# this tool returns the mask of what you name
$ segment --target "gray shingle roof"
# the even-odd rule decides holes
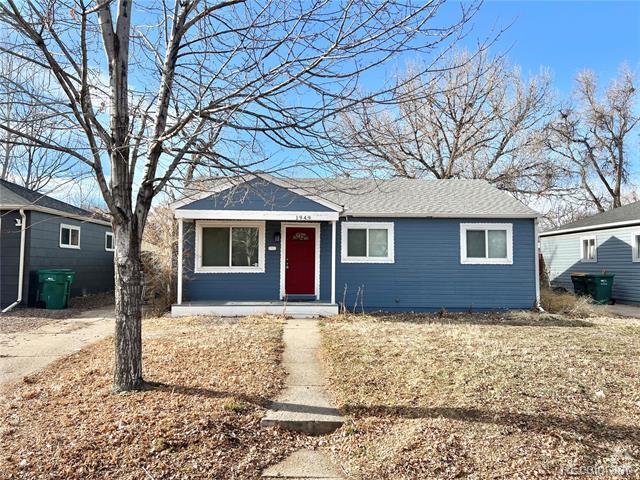
[[[62,213],[93,218],[96,216],[90,211],[69,204],[35,191],[5,180],[0,180],[0,206],[23,207],[27,208],[37,206],[58,211]]]
[[[640,200],[602,213],[597,214],[569,223],[550,231],[544,232],[543,235],[549,235],[560,231],[577,229],[584,230],[594,230],[601,226],[614,223],[625,222],[632,222],[637,221],[640,225]]]
[[[343,215],[358,216],[439,217],[461,218],[484,217],[506,218],[511,217],[537,217],[537,213],[516,199],[512,195],[493,186],[484,180],[449,179],[445,180],[397,178],[383,179],[341,178],[295,178],[291,179],[277,178],[278,183],[324,199],[344,207]],[[213,186],[224,179],[195,180],[197,184]],[[261,176],[267,181],[273,177]]]

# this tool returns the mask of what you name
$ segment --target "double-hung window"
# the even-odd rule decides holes
[[[394,263],[394,224],[391,222],[343,222],[341,228],[341,259],[342,263]]]
[[[105,232],[105,251],[107,251],[111,252],[115,251],[114,238],[114,234],[111,232]]]
[[[632,236],[632,249],[633,261],[636,262],[640,262],[640,232],[635,232]]]
[[[513,229],[512,224],[500,223],[474,224],[466,224],[464,223],[460,225],[460,237],[461,259],[461,264],[513,264]]]
[[[581,251],[581,262],[597,262],[597,242],[595,236],[591,236],[587,237],[583,237],[580,239]]]
[[[231,223],[217,222],[197,222],[196,231],[195,273],[259,273],[264,272],[265,226],[264,222],[235,222]]]
[[[81,230],[79,226],[70,225],[64,224],[60,225],[59,243],[59,247],[62,248],[80,249],[80,234]]]

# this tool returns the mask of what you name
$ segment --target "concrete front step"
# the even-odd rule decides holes
[[[304,449],[295,452],[278,464],[267,469],[262,474],[262,478],[268,479],[272,478],[276,478],[292,480],[297,479],[340,479],[342,478],[325,453],[316,450]]]
[[[270,409],[261,421],[261,426],[266,427],[276,426],[284,429],[297,431],[309,434],[318,435],[330,433],[342,426],[343,421],[337,409],[333,406],[327,395],[323,386],[310,386],[289,386],[282,396],[272,404]]]

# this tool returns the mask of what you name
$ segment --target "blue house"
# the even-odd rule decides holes
[[[36,270],[48,268],[69,268],[76,273],[71,288],[71,297],[114,290],[114,240],[110,223],[101,218],[97,218],[93,213],[8,181],[0,180],[0,306],[2,310],[20,306],[38,306],[38,284]]]
[[[351,178],[321,179],[282,179],[261,175],[198,181],[198,190],[172,205],[179,224],[179,270],[177,303],[172,307],[172,315],[212,314],[237,315],[260,313],[283,313],[295,316],[336,315],[340,304],[352,311],[407,311],[528,309],[536,304],[538,295],[536,241],[536,213],[506,193],[481,180],[359,179]]]
[[[640,303],[640,201],[597,214],[540,234],[540,245],[548,278],[553,286],[560,286],[573,291],[570,274],[574,272],[597,273],[607,272],[615,274],[613,288],[613,298],[617,301],[632,303]]]

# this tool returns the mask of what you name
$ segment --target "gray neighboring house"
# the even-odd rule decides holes
[[[615,274],[613,296],[616,301],[632,303],[640,303],[640,201],[567,224],[555,230],[540,233],[540,245],[545,267],[548,271],[550,280],[553,286],[561,286],[573,291],[570,273],[575,272],[600,273],[604,271]]]
[[[113,248],[114,242],[110,222],[95,217],[93,213],[7,181],[0,180],[0,303],[2,310],[16,303],[23,306],[36,306],[38,285],[35,270],[45,268],[70,268],[76,273],[71,292],[72,297],[113,290],[114,286]]]

